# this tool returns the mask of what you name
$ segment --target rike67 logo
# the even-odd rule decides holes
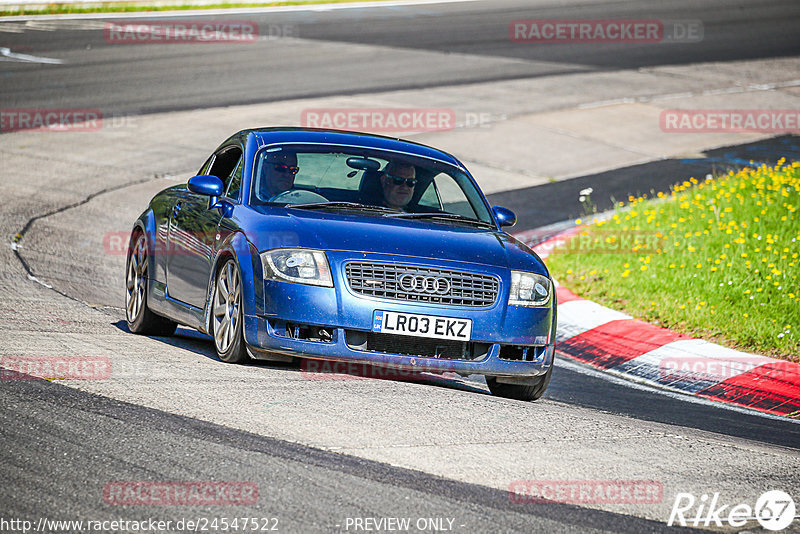
[[[757,521],[765,530],[778,531],[789,527],[795,518],[796,506],[791,496],[783,491],[773,490],[764,493],[757,500],[754,507],[746,503],[731,505],[720,500],[720,493],[715,493],[710,497],[705,493],[697,500],[693,494],[687,493],[677,493],[667,525],[672,526],[676,524],[682,526],[705,527],[714,526],[721,527],[727,525],[734,527],[743,527],[750,521]]]

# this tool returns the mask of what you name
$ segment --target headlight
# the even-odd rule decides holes
[[[548,305],[550,301],[551,283],[549,279],[545,276],[533,273],[521,271],[511,271],[511,286],[509,298],[509,304],[511,305],[535,307]]]
[[[260,254],[264,271],[264,275],[266,279],[285,281],[296,283],[328,287],[333,287],[333,283],[330,268],[324,251],[305,249],[277,249],[266,251]]]

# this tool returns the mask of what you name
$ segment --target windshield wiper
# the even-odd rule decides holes
[[[387,214],[386,217],[392,217],[410,219],[439,219],[462,222],[488,228],[494,228],[494,224],[469,217],[450,213],[422,212],[424,213],[405,213]]]
[[[335,201],[331,202],[326,202],[299,204],[287,204],[286,208],[311,209],[337,209],[363,211],[375,211],[388,213],[392,214],[399,213],[399,210],[391,208],[379,206],[362,204],[360,203],[340,201]]]

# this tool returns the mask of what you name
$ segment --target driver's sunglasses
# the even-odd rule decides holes
[[[388,174],[387,172],[386,176],[392,180],[392,185],[399,186],[405,183],[407,187],[412,188],[416,186],[417,182],[416,178],[406,178],[394,175]]]
[[[299,171],[299,166],[292,166],[281,163],[274,163],[273,166],[276,171],[283,173],[290,173],[296,175]]]

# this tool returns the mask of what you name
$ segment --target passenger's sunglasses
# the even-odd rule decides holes
[[[299,171],[299,166],[291,166],[281,163],[276,163],[272,165],[276,171],[283,173],[290,173],[296,175]]]
[[[393,175],[387,173],[386,176],[392,181],[391,183],[396,186],[399,186],[405,183],[407,187],[412,188],[416,186],[417,182],[416,178],[406,178]]]

